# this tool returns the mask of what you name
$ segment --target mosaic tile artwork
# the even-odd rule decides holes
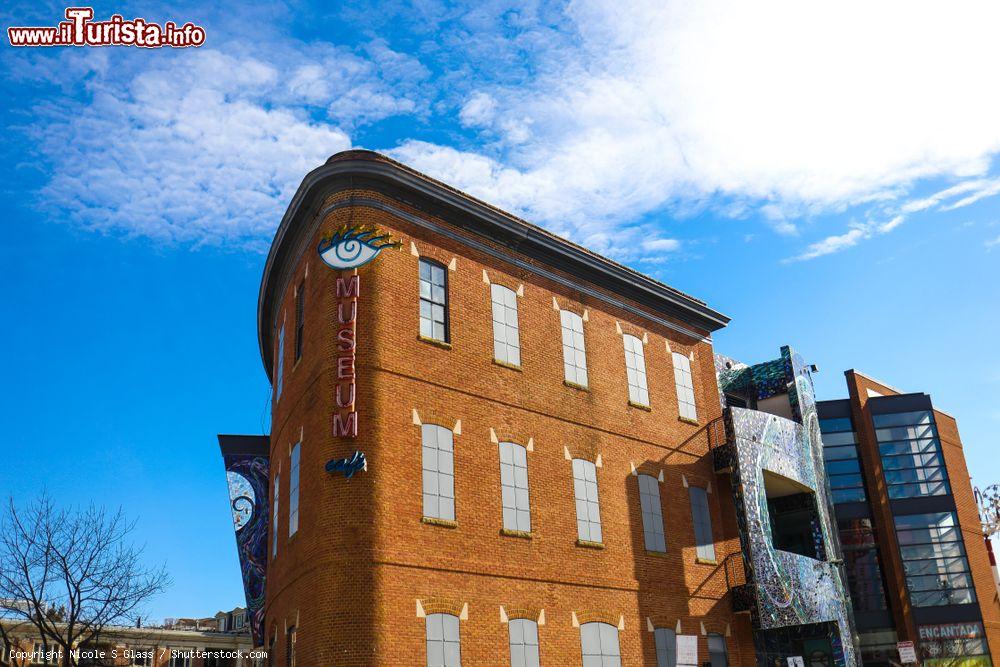
[[[254,646],[261,646],[264,640],[264,591],[267,561],[267,550],[269,462],[267,457],[247,455],[226,455],[224,459],[227,475],[231,508],[246,598],[246,604]]]
[[[810,369],[800,356],[785,346],[780,359],[749,367],[726,359],[719,363],[725,371],[719,373],[720,390],[739,395],[755,395],[759,400],[787,392],[795,421],[756,410],[732,407],[726,409],[727,452],[716,452],[716,463],[728,459],[739,521],[742,545],[748,566],[747,579],[757,598],[752,610],[755,625],[762,630],[832,621],[839,628],[833,641],[837,666],[853,667],[857,664],[853,638],[853,624],[842,571],[834,564],[839,558],[839,544],[834,530],[832,507],[823,465],[822,446]],[[779,475],[816,492],[818,527],[827,561],[775,549],[764,479],[764,470]]]

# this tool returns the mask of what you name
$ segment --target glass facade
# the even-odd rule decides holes
[[[844,567],[846,571],[854,611],[866,611],[883,610],[888,609],[880,560],[876,545],[876,537],[870,518],[838,519],[839,535],[843,552]]]
[[[935,512],[933,513],[895,516],[895,525],[912,605],[916,607],[924,607],[974,603],[976,598],[965,550],[955,512]]]
[[[890,499],[946,495],[951,493],[942,455],[933,413],[928,410],[872,415],[886,482]]]
[[[898,665],[898,654],[897,647],[898,635],[894,628],[875,628],[860,633],[860,655],[862,663],[865,667],[887,667],[891,665]]]
[[[820,419],[820,425],[824,446],[824,459],[834,503],[859,502],[867,500],[860,468],[856,434],[851,419],[847,417],[830,419]]]

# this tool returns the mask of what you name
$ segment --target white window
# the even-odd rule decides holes
[[[672,354],[674,369],[676,389],[679,407],[679,416],[696,421],[697,416],[689,357],[676,352]]]
[[[149,667],[151,664],[151,660],[149,656],[150,649],[134,648],[135,653],[133,654],[132,665],[138,667]]]
[[[712,532],[712,526],[706,489],[690,486],[689,491],[696,542],[696,551],[698,559],[711,561],[715,560],[714,542]]]
[[[272,558],[276,557],[278,546],[278,530],[279,506],[280,474],[276,474],[274,483],[273,496],[273,502],[272,553]]]
[[[711,667],[728,667],[728,657],[726,643],[724,636],[717,633],[708,633],[708,645]]]
[[[168,653],[172,653],[172,650],[176,650],[180,653],[171,657],[169,663],[169,667],[191,667],[191,657],[182,654],[192,649],[168,649]]]
[[[538,632],[538,627],[535,621],[528,619],[511,619],[508,624],[511,659],[511,667],[540,667]]]
[[[419,259],[420,294],[420,335],[427,338],[445,342],[449,341],[447,273],[445,267],[439,263],[424,259]]]
[[[453,434],[451,430],[434,424],[423,424],[422,429],[423,507],[424,517],[455,521],[454,468]]]
[[[571,383],[584,387],[588,387],[587,369],[582,317],[569,311],[560,311],[561,319],[565,380]]]
[[[280,399],[283,387],[284,348],[285,332],[284,324],[279,330],[277,357],[275,375],[275,400]]]
[[[621,663],[618,632],[617,627],[606,623],[598,622],[591,622],[580,625],[582,652],[582,667],[621,667]]]
[[[526,448],[518,444],[509,442],[499,443],[502,496],[503,527],[508,530],[531,532],[531,527]]]
[[[627,334],[623,335],[629,397],[629,401],[639,405],[648,406],[649,402],[643,344],[639,338]]]
[[[289,504],[289,536],[294,535],[298,528],[299,514],[300,447],[301,443],[297,443],[293,446],[290,455]]]
[[[676,667],[676,636],[673,630],[666,628],[656,628],[654,632],[654,637],[657,661],[657,667]]]
[[[497,361],[520,366],[520,356],[519,335],[516,293],[510,289],[501,285],[491,284],[492,313],[494,346],[494,356]]]
[[[653,476],[641,473],[638,477],[638,482],[645,543],[645,547],[648,551],[661,552],[666,552],[662,512],[661,506],[658,480]]]
[[[578,529],[578,538],[583,541],[598,543],[602,542],[602,535],[597,481],[596,476],[596,467],[594,463],[583,459],[573,459],[574,488]]]
[[[427,615],[426,624],[427,667],[461,667],[460,651],[459,617],[451,614],[436,613]]]

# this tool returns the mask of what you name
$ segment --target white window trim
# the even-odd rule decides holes
[[[597,464],[586,459],[576,458],[572,460],[573,466],[574,500],[576,511],[578,534],[578,542],[598,544],[603,544],[603,528],[600,513],[600,507],[599,486],[596,478]],[[587,479],[587,474],[591,470],[595,479],[591,480]],[[586,509],[586,515],[581,518],[581,509]],[[591,517],[595,512],[597,516],[596,521]],[[586,532],[584,533],[582,524],[586,524]]]
[[[507,531],[513,531],[530,534],[532,525],[531,518],[530,491],[527,462],[528,448],[510,440],[498,443],[499,450],[502,498],[501,499],[503,528]],[[514,525],[508,525],[507,516],[507,510],[512,510],[514,514]],[[523,484],[519,485],[518,472],[523,467]],[[521,512],[527,515],[527,524],[521,521]],[[509,461],[505,461],[505,449],[510,452]],[[518,458],[523,457],[523,465],[518,464]],[[509,478],[509,484],[505,478]],[[519,499],[523,498],[523,504]]]
[[[589,386],[586,352],[586,337],[584,329],[584,318],[571,311],[565,310],[560,310],[561,337],[564,361],[564,377],[565,381],[574,385],[586,388]],[[576,325],[579,325],[579,331],[576,331]],[[567,344],[567,337],[571,342]]]
[[[491,312],[493,329],[494,359],[499,362],[517,367],[521,367],[521,349],[519,339],[519,321],[518,316],[517,293],[508,287],[498,284],[490,284]]]
[[[297,532],[299,523],[299,501],[300,479],[301,455],[301,442],[294,444],[289,453],[290,468],[289,483],[289,521],[288,536],[290,537]]]
[[[455,522],[457,514],[455,484],[454,442],[455,430],[435,424],[421,424],[422,513],[424,518],[437,520]],[[446,512],[441,511],[441,499],[451,500],[451,516],[445,516]],[[450,451],[442,448],[438,438],[441,434],[447,434],[450,444]],[[446,471],[441,470],[441,454],[449,455],[451,462]],[[429,513],[428,501],[430,497],[434,498],[437,510]],[[427,466],[430,449],[434,452],[433,468]],[[432,429],[434,436],[433,446],[428,445],[427,436]],[[447,488],[442,489],[442,482],[446,487],[450,486],[450,496],[447,492]],[[428,492],[428,488],[434,489]]]
[[[647,551],[658,553],[666,553],[665,529],[662,512],[662,501],[659,489],[659,479],[647,473],[638,473],[636,476],[638,489],[640,497],[640,510],[642,517],[644,544]],[[643,479],[648,479],[653,481],[655,493],[655,498],[651,498],[650,502],[656,503],[652,506],[651,517],[653,528],[652,535],[658,535],[663,548],[650,548],[648,539],[650,534],[647,530],[646,519],[647,512],[643,504],[643,498],[650,497],[654,494],[643,493]]]
[[[278,551],[278,537],[279,519],[280,505],[279,501],[280,497],[280,468],[275,477],[272,503],[273,503],[272,550],[272,558],[276,558]]]
[[[644,348],[642,340],[635,336],[628,334],[622,334],[623,342],[629,398],[630,403],[649,408],[649,396],[646,367],[644,357]]]
[[[672,352],[672,360],[674,369],[675,387],[677,395],[679,417],[697,422],[697,407],[693,384],[693,377],[689,357],[677,352]]]

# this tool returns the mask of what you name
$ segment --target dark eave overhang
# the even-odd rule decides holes
[[[267,376],[271,378],[272,318],[281,270],[295,259],[297,234],[308,229],[329,196],[346,189],[363,189],[378,192],[445,221],[461,229],[510,248],[513,254],[525,256],[557,269],[585,283],[590,283],[643,306],[651,312],[678,319],[705,336],[727,325],[730,319],[696,299],[585,249],[374,152],[354,150],[334,156],[326,163],[306,175],[292,199],[278,227],[265,264],[258,300],[258,335],[262,360]]]

